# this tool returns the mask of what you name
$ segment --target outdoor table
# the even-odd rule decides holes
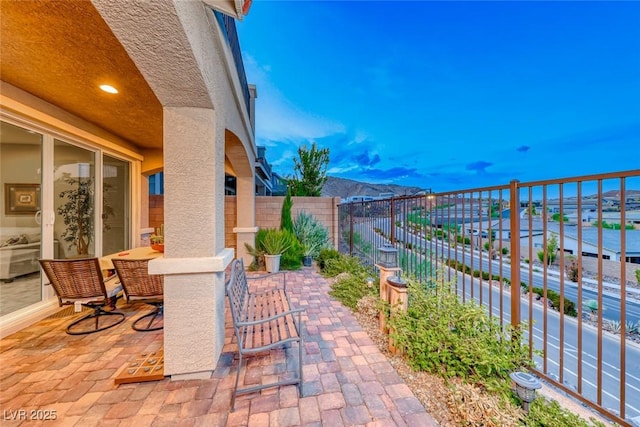
[[[140,247],[104,256],[99,260],[101,269],[104,270],[114,270],[113,264],[111,260],[115,258],[137,260],[144,259],[157,258],[163,255],[163,253],[155,250],[150,247]]]

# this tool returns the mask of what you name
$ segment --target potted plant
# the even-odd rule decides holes
[[[267,229],[265,233],[262,236],[262,240],[256,246],[264,252],[265,267],[267,272],[279,272],[280,257],[292,244],[293,237],[290,232],[285,230]]]
[[[57,213],[62,217],[66,227],[60,236],[67,242],[69,242],[69,249],[75,247],[78,255],[83,256],[88,255],[90,244],[94,236],[94,206],[95,200],[94,195],[95,191],[93,178],[74,178],[66,174],[61,179],[70,187],[60,192],[59,196],[65,202],[57,207]],[[103,198],[103,207],[102,220],[114,215],[114,209]],[[102,230],[106,231],[110,228],[108,224],[104,222]]]
[[[164,252],[164,226],[162,223],[161,227],[157,228],[155,233],[150,236],[150,238],[151,248],[156,251],[160,252]]]
[[[314,218],[313,215],[302,212],[299,212],[294,222],[293,226],[295,235],[302,245],[303,251],[303,266],[311,266],[312,262],[312,258],[317,257],[321,249],[324,248],[328,239],[328,230]]]

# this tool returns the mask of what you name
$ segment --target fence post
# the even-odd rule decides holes
[[[520,205],[518,180],[512,180],[510,183],[510,231],[511,273],[511,323],[513,327],[517,327],[521,321],[520,314],[521,276],[520,255],[520,217],[519,215]]]

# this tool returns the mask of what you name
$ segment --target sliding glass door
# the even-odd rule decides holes
[[[130,163],[104,154],[103,159],[103,181],[102,190],[103,198],[102,213],[101,215],[103,224],[102,231],[102,252],[104,255],[122,251],[129,248],[130,236],[130,180]]]
[[[0,215],[0,317],[41,301],[42,297],[42,290],[38,260],[41,256],[42,247],[41,242],[42,233],[41,222],[42,199],[41,190],[43,135],[5,122],[0,122],[0,175],[3,206]]]
[[[1,121],[0,128],[0,200],[4,205],[0,213],[0,318],[52,297],[52,289],[43,286],[45,278],[41,276],[38,260],[44,258],[68,259],[100,256],[128,249],[131,244],[131,162],[106,154],[88,144],[76,144],[71,139],[67,141],[42,131],[36,131],[17,124]]]
[[[54,210],[56,215],[54,225],[54,237],[58,243],[56,258],[80,258],[92,256],[96,256],[95,245],[96,238],[95,233],[96,216],[95,201],[96,183],[95,152],[55,139],[54,144]]]

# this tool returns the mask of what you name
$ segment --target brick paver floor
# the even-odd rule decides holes
[[[225,426],[436,426],[435,422],[356,321],[351,312],[329,296],[327,282],[310,267],[297,272],[287,272],[287,284],[293,303],[306,308],[303,331],[305,342],[303,361],[304,397],[298,397],[296,386],[287,386],[239,396],[236,401],[236,410],[230,413],[230,403],[238,361],[229,318],[227,322],[225,345],[217,367],[211,378],[206,380],[172,381],[168,378],[152,382],[115,385],[114,380],[121,368],[139,354],[162,349],[163,331],[138,332],[131,330],[131,322],[150,306],[118,304],[118,309],[128,315],[124,323],[108,330],[84,336],[70,336],[63,331],[73,317],[55,317],[46,319],[0,341],[0,424],[4,426],[33,425],[56,426]],[[241,378],[245,385],[273,381],[276,377],[292,375],[297,348],[279,349],[251,358]],[[26,421],[14,418],[51,417],[55,411],[55,421]]]

